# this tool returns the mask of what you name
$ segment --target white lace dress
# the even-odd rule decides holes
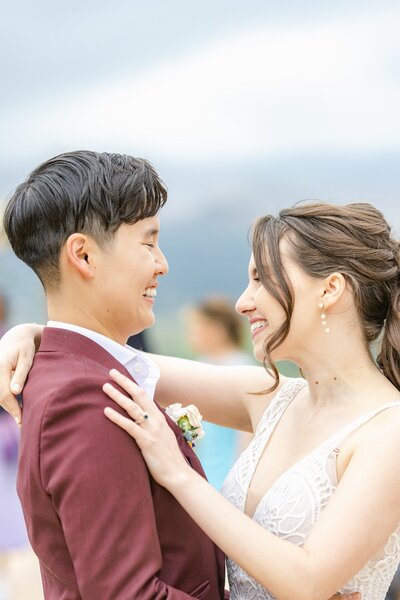
[[[279,537],[300,546],[304,544],[311,530],[336,489],[336,456],[340,445],[346,436],[383,410],[400,404],[397,402],[383,406],[357,419],[342,429],[280,476],[260,501],[252,519]],[[270,403],[262,418],[252,441],[228,474],[222,489],[223,495],[240,510],[244,511],[248,488],[263,450],[275,426],[294,397],[307,384],[305,380],[298,378],[287,381]],[[400,525],[376,556],[368,562],[360,572],[338,592],[361,592],[362,600],[383,600],[391,582],[400,559]],[[274,596],[248,575],[233,561],[228,558],[227,565],[232,600],[273,600]]]

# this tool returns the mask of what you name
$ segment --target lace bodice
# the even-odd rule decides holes
[[[321,513],[328,503],[336,488],[336,456],[340,445],[346,436],[384,409],[400,404],[396,402],[389,405],[385,405],[357,419],[342,429],[313,451],[295,464],[278,478],[260,501],[253,516],[253,520],[279,537],[298,545],[303,545]],[[272,400],[262,417],[252,442],[242,454],[227,476],[222,489],[223,495],[240,510],[244,511],[248,488],[262,453],[275,426],[292,400],[301,389],[307,385],[305,380],[298,378],[288,380]],[[400,525],[376,556],[368,562],[360,572],[339,591],[344,593],[359,591],[363,600],[383,600],[391,582],[400,559]],[[273,596],[257,582],[250,577],[233,561],[228,558],[227,565],[232,600],[273,600]]]

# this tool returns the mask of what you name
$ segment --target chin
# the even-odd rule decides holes
[[[253,353],[256,360],[262,364],[263,364],[267,357],[264,348],[264,343],[260,343],[262,344],[257,344],[254,348]],[[271,352],[270,358],[274,363],[278,361],[289,360],[286,355],[286,353],[282,353],[281,348],[282,347],[278,347]]]
[[[148,329],[149,328],[153,326],[155,322],[155,317],[153,313],[150,317],[145,320],[142,325],[142,330]]]
[[[155,322],[155,318],[152,314],[152,318],[148,317],[146,318],[142,318],[140,321],[136,318],[135,322],[132,322],[130,327],[131,333],[128,335],[136,335],[153,326]]]
[[[265,354],[264,350],[260,347],[261,348],[254,347],[253,353],[254,357],[258,362],[262,364],[264,362]]]
[[[253,340],[253,354],[255,358],[258,362],[263,363],[264,360],[266,355],[265,350],[265,346],[267,342],[268,338],[266,335],[259,334],[257,337],[257,334]]]

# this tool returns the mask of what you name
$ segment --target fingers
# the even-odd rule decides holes
[[[35,337],[31,331],[31,325],[24,325],[15,327],[10,330],[1,338],[0,345],[0,404],[13,416],[19,425],[22,419],[21,409],[14,395],[21,393],[34,358],[35,352]]]
[[[146,396],[145,392],[132,380],[121,373],[116,369],[111,369],[110,374],[111,378],[122,388],[132,396],[130,397],[138,397],[141,395]]]
[[[14,375],[12,377],[10,387],[13,394],[20,394],[24,386],[30,369],[32,365],[32,356],[21,352],[18,357],[17,363],[15,367]]]
[[[143,443],[143,431],[139,425],[134,421],[138,420],[142,423],[145,419],[143,418],[144,414],[143,409],[134,401],[115,388],[112,384],[108,383],[103,385],[103,391],[123,409],[132,418],[125,417],[115,410],[109,407],[104,408],[104,414],[108,419],[128,433],[140,445],[141,440]],[[110,373],[113,378],[120,386],[125,388],[129,387],[131,393],[138,397],[142,391],[144,397],[147,398],[146,394],[135,384],[117,371],[113,370]],[[131,383],[133,386],[127,386],[127,383]],[[126,384],[123,387],[122,383]]]
[[[22,414],[21,409],[15,395],[20,394],[26,381],[27,376],[31,367],[34,354],[22,351],[16,353],[13,357],[5,360],[1,359],[0,374],[0,405],[8,412],[12,415],[18,425],[21,425],[22,419]]]
[[[162,415],[152,400],[150,400],[144,390],[131,380],[114,369],[109,372],[112,379],[130,395],[128,396],[123,393],[113,385],[109,383],[104,384],[103,391],[124,410],[137,424],[145,422],[151,414],[152,423],[158,423]]]
[[[153,401],[149,399],[149,398],[143,389],[140,387],[133,381],[115,369],[111,369],[110,374],[111,378],[118,384],[118,386],[125,390],[128,394],[144,411],[149,412],[159,412],[156,408]]]
[[[123,409],[124,409],[131,418],[135,421],[144,421],[143,417],[144,413],[142,408],[135,402],[116,389],[113,385],[107,383],[103,385],[103,391]]]
[[[20,426],[22,422],[22,412],[17,400],[13,395],[10,394],[6,397],[2,397],[0,403],[0,404],[15,420],[18,426]]]
[[[116,370],[111,370],[110,374],[114,382],[118,385],[120,389],[109,383],[104,384],[103,391],[123,409],[130,417],[123,415],[109,407],[104,409],[105,416],[135,439],[142,453],[150,472],[156,481],[168,489],[176,484],[177,479],[181,482],[183,473],[188,471],[192,474],[191,468],[179,447],[175,434],[168,424],[163,414],[156,405],[139,386]],[[146,412],[150,418],[146,420]],[[127,394],[120,391],[121,387]]]
[[[140,427],[132,420],[122,415],[110,407],[106,407],[104,410],[104,413],[108,419],[117,425],[124,430],[139,443],[143,432]]]
[[[22,418],[21,409],[17,400],[14,395],[10,390],[10,381],[12,376],[13,368],[11,364],[8,362],[0,366],[0,404],[16,421],[19,426]]]

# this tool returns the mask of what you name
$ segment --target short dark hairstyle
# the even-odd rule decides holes
[[[78,232],[88,234],[98,243],[104,245],[111,241],[115,233],[122,223],[132,224],[145,218],[155,216],[168,199],[165,185],[151,164],[146,160],[126,155],[88,151],[75,151],[61,154],[45,162],[36,168],[23,183],[19,185],[6,206],[4,217],[4,228],[15,254],[36,272],[45,288],[57,287],[60,281],[59,262],[61,248],[71,234]]]

